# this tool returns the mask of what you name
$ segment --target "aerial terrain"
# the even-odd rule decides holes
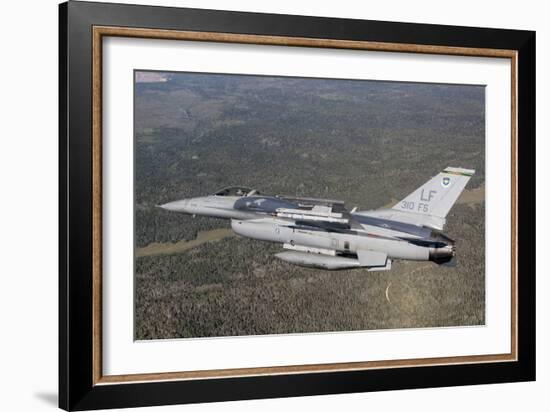
[[[187,73],[135,72],[134,124],[135,256],[135,340],[181,338],[484,325],[485,321],[485,90],[483,86]],[[330,271],[292,266],[273,257],[283,246],[234,236],[227,220],[172,213],[154,206],[170,201],[209,194],[225,186],[244,185],[268,194],[294,195],[344,200],[348,209],[366,210],[392,206],[449,165],[477,170],[448,216],[445,233],[456,241],[457,267],[443,267],[430,262],[393,261],[391,271],[371,272],[361,269]]]

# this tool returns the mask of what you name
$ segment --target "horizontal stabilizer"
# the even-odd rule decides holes
[[[378,210],[364,211],[356,212],[355,215],[372,217],[381,219],[385,219],[409,224],[418,226],[422,226],[438,230],[443,230],[446,220],[446,219],[434,216],[415,214],[417,213],[411,213],[394,209],[380,209]]]

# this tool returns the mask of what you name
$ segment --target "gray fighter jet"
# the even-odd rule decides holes
[[[370,271],[390,270],[392,259],[427,261],[448,265],[453,264],[455,255],[455,242],[442,233],[448,213],[475,171],[461,168],[448,167],[391,208],[365,211],[347,210],[343,201],[325,199],[264,195],[256,190],[243,187],[228,187],[208,196],[185,199],[164,204],[159,207],[169,211],[221,218],[231,219],[231,227],[236,234],[253,239],[281,243],[285,250],[275,255],[279,259],[297,265],[333,270],[355,268],[365,268]]]

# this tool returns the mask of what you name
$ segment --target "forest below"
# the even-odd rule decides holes
[[[135,248],[195,239],[200,232],[229,227],[229,221],[171,213],[154,206],[174,200],[209,194],[226,185],[245,185],[266,193],[342,199],[348,208],[376,209],[401,199],[449,165],[477,170],[467,189],[485,185],[485,88],[477,86],[183,73],[163,73],[161,79],[140,77],[137,73],[135,87]],[[135,339],[151,339],[417,327],[477,325],[485,322],[485,214],[484,201],[458,203],[449,213],[446,233],[457,241],[458,265],[450,269],[427,262],[396,262],[390,272],[369,272],[362,270],[330,272],[291,266],[272,257],[282,246],[234,237],[203,243],[180,253],[137,257],[135,263],[136,296],[135,303]]]

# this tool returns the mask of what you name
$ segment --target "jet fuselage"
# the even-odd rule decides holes
[[[391,259],[401,259],[423,261],[431,260],[437,263],[446,263],[452,259],[455,253],[454,242],[438,231],[425,227],[378,217],[367,212],[348,212],[327,200],[311,199],[306,200],[256,194],[235,196],[215,194],[208,196],[190,198],[163,204],[162,208],[171,211],[218,218],[230,219],[233,231],[243,237],[259,240],[280,243],[289,251],[275,255],[288,262],[301,265],[334,269],[357,267],[366,267],[372,270],[384,270],[390,268]]]

